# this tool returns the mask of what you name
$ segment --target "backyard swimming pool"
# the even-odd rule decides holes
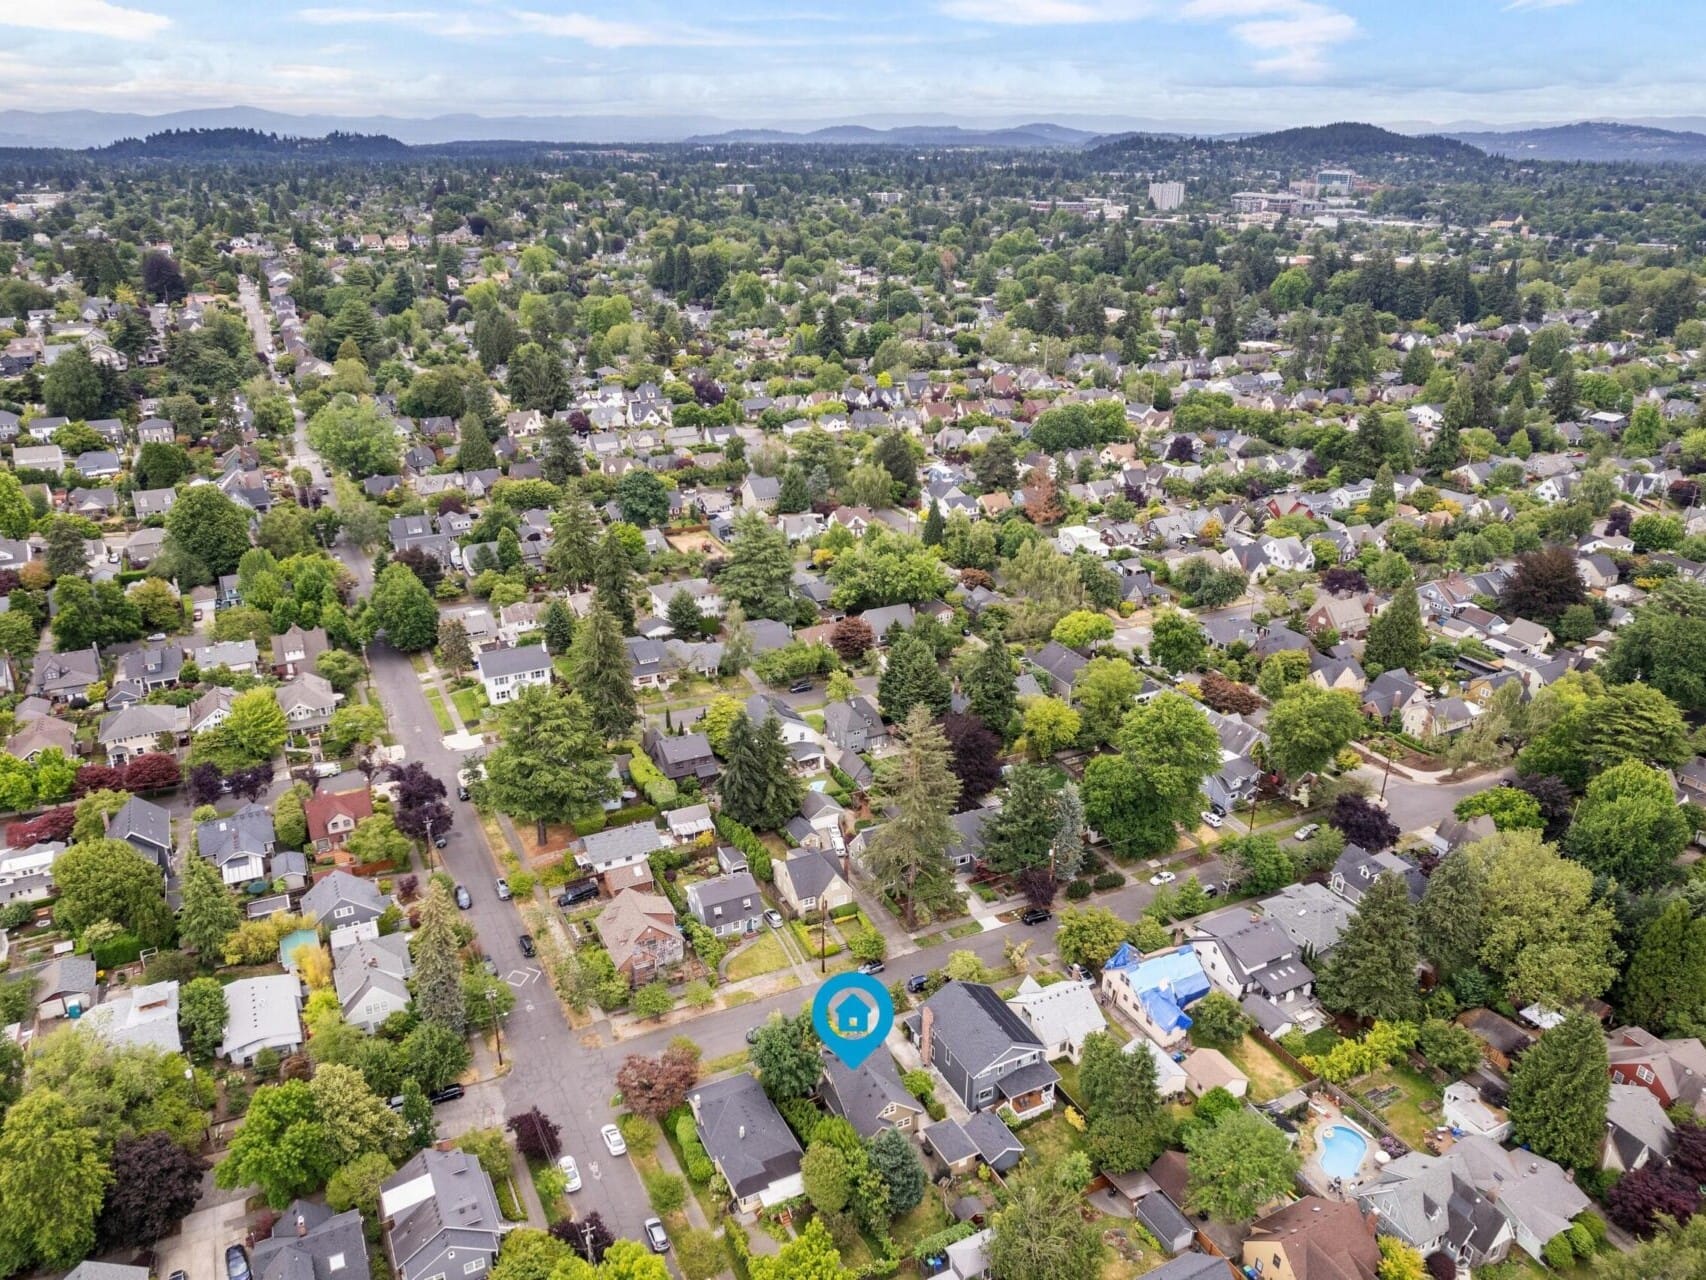
[[[1323,1171],[1331,1177],[1349,1180],[1358,1174],[1368,1146],[1367,1139],[1358,1131],[1343,1124],[1333,1124],[1322,1128],[1317,1135],[1319,1147],[1319,1164]]]

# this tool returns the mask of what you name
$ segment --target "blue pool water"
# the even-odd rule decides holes
[[[1318,1133],[1320,1167],[1330,1176],[1349,1180],[1357,1175],[1367,1149],[1367,1140],[1362,1134],[1342,1124],[1334,1124],[1324,1128]]]

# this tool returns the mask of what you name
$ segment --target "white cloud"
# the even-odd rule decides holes
[[[1292,76],[1308,76],[1324,70],[1329,49],[1358,35],[1358,25],[1352,16],[1312,0],[1193,0],[1185,6],[1184,17],[1200,21],[1232,21],[1230,29],[1234,36],[1258,55],[1253,65],[1259,71]]]
[[[106,36],[122,40],[141,40],[155,36],[171,25],[170,19],[163,15],[113,4],[105,0],[53,0],[49,3],[23,4],[17,4],[0,7],[0,25],[40,30]]]

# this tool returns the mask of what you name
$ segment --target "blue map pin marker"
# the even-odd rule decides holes
[[[888,991],[873,976],[850,972],[836,975],[819,987],[812,1005],[813,1024],[821,1043],[850,1069],[857,1069],[884,1041],[894,1022],[894,1007]]]

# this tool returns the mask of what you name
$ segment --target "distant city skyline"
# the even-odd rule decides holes
[[[5,0],[0,5],[0,108],[154,113],[243,105],[301,114],[617,116],[806,128],[840,121],[1012,124],[1045,119],[1095,129],[1154,127],[1257,129],[1352,119],[1409,127],[1706,115],[1706,87],[1694,73],[1706,34],[1706,4],[1613,4],[1606,0],[1443,0],[1426,6],[1358,0],[871,0],[856,6],[817,0],[732,0],[716,7],[642,0],[611,8],[531,0],[407,0],[257,4],[243,0]]]

